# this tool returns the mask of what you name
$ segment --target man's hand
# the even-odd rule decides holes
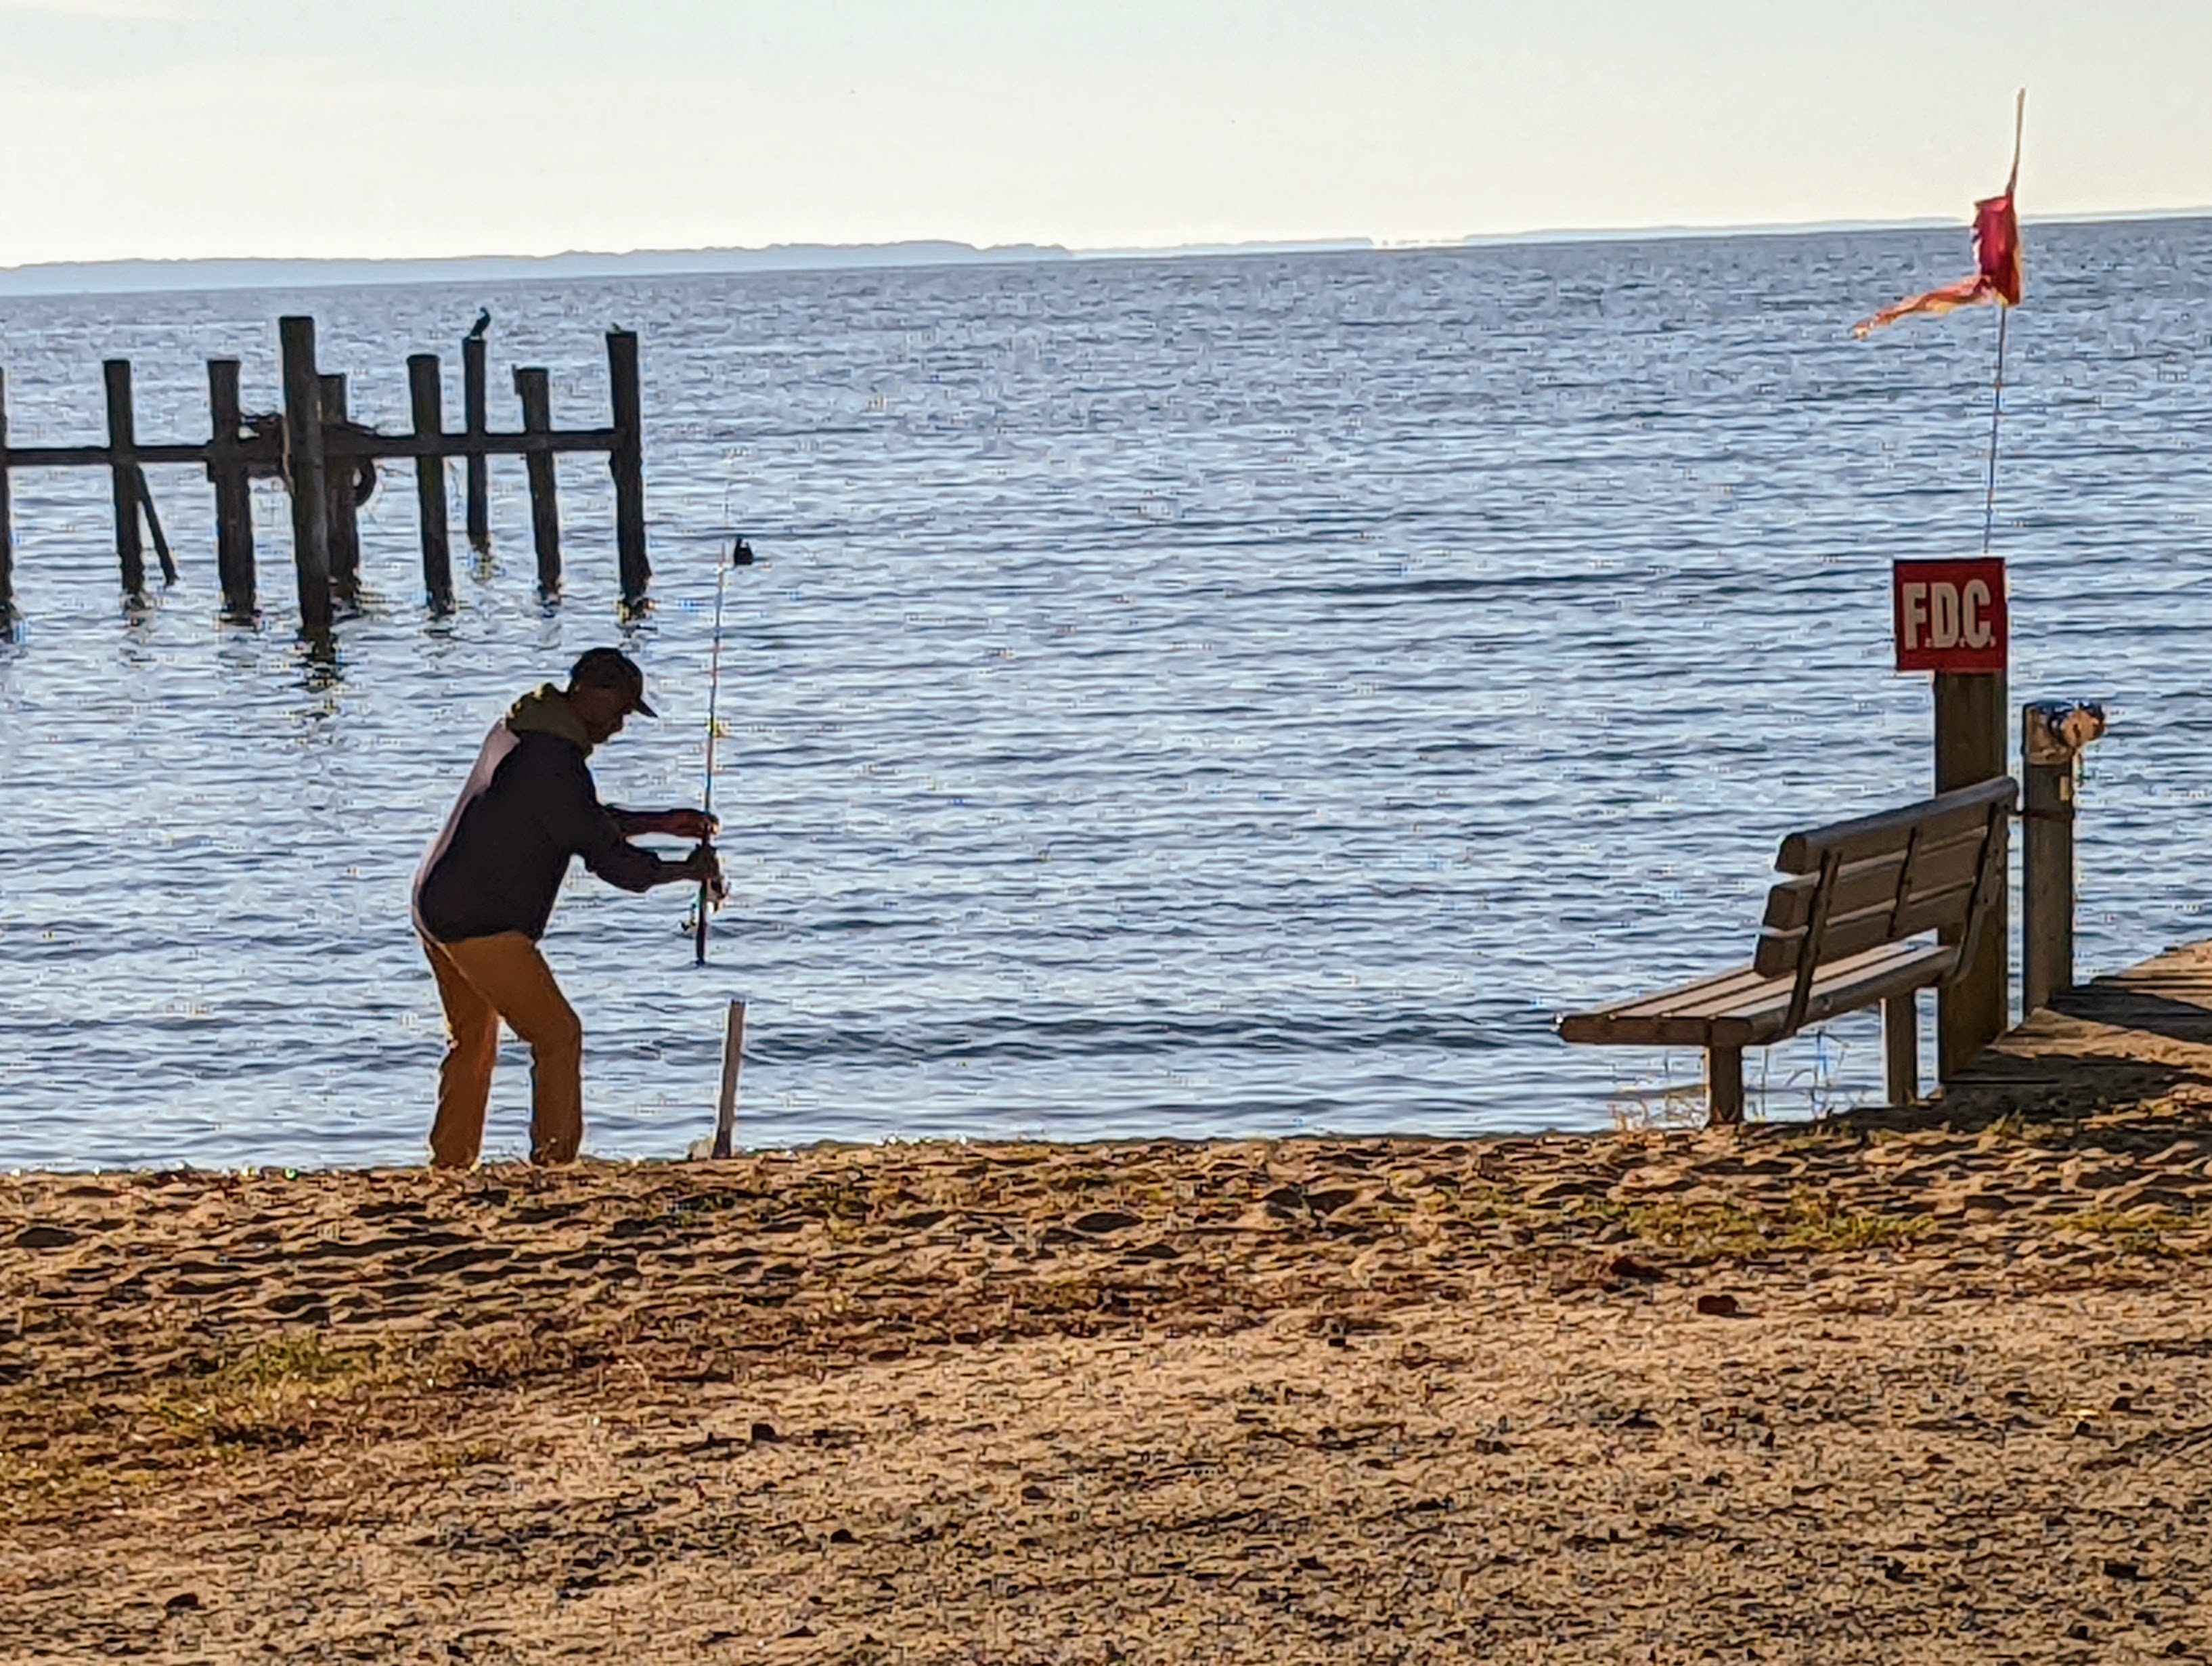
[[[711,838],[719,828],[718,820],[702,811],[689,809],[676,809],[653,813],[651,818],[653,824],[649,830],[670,836],[702,841]]]
[[[684,809],[645,812],[616,809],[611,812],[623,838],[627,839],[655,835],[700,841],[709,840],[719,829],[718,820],[701,810]]]
[[[690,882],[705,884],[712,899],[718,903],[726,896],[726,889],[716,853],[712,846],[702,842],[685,857],[678,866],[680,876]]]

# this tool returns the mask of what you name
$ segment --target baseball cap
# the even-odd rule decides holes
[[[612,648],[600,647],[587,650],[574,662],[570,673],[571,686],[587,686],[628,693],[629,710],[651,718],[658,715],[644,698],[644,678],[641,668],[625,654]]]

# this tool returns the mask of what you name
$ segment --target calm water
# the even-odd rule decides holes
[[[1966,314],[1850,341],[1854,316],[1966,268],[1962,231],[589,283],[538,289],[400,288],[0,302],[13,436],[45,444],[100,434],[100,359],[136,360],[143,437],[204,435],[204,357],[241,356],[250,407],[276,404],[275,318],[308,308],[360,414],[404,426],[404,357],[454,347],[480,302],[493,310],[494,417],[512,426],[508,362],[553,366],[558,421],[605,421],[604,328],[642,332],[656,611],[626,633],[615,620],[608,477],[596,459],[562,462],[570,587],[557,608],[537,602],[520,465],[494,465],[494,554],[465,568],[458,616],[434,622],[419,606],[411,479],[387,480],[362,522],[369,600],[325,670],[295,647],[283,498],[256,493],[266,619],[255,629],[217,623],[209,489],[189,470],[153,471],[185,575],[142,613],[118,604],[105,477],[92,470],[16,477],[20,629],[0,654],[0,1165],[392,1163],[419,1155],[440,1040],[434,993],[406,921],[406,883],[487,726],[515,695],[593,642],[621,639],[646,664],[660,709],[594,760],[608,799],[645,807],[697,799],[716,549],[738,527],[763,560],[732,575],[718,796],[733,890],[706,971],[692,967],[678,891],[633,898],[574,878],[546,945],[586,1022],[592,1150],[672,1155],[708,1123],[725,1000],[750,1000],[743,1136],[755,1145],[836,1138],[1592,1127],[1698,1072],[1696,1055],[1565,1048],[1553,1015],[1743,957],[1780,834],[1924,790],[1926,681],[1889,671],[1887,562],[1978,546],[1993,315]],[[2212,222],[2030,228],[2030,304],[2014,317],[1997,544],[2014,562],[2014,697],[2102,696],[2116,715],[2084,787],[2082,959],[2101,970],[2201,933],[2212,537]],[[1877,1025],[1866,1014],[1772,1052],[1766,1108],[1787,1116],[1878,1092]],[[495,1093],[491,1152],[523,1149],[526,1062],[510,1049]]]

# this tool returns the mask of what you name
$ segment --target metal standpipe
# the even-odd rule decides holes
[[[2022,902],[2022,1012],[2024,1018],[2074,987],[2073,948],[2076,872],[2075,831],[2080,751],[2105,733],[2106,720],[2103,706],[2088,702],[2037,702],[2022,706],[2021,744],[2023,786]]]

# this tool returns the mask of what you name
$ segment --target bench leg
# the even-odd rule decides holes
[[[1909,991],[1883,1000],[1883,1025],[1887,1097],[1891,1106],[1910,1106],[1918,1101],[1917,1079],[1918,1050],[1917,993]]]
[[[1706,1049],[1709,1125],[1734,1125],[1742,1122],[1745,1107],[1741,1049],[1716,1047]]]

